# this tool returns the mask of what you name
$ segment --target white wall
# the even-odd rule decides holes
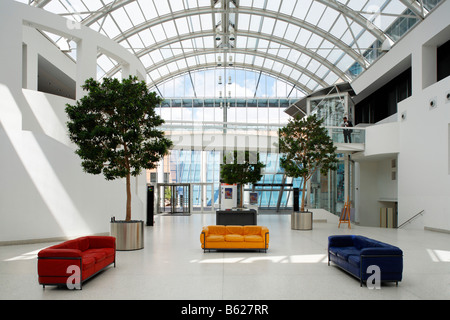
[[[82,235],[109,233],[109,222],[112,215],[119,220],[125,218],[125,205],[126,193],[124,180],[107,181],[100,175],[90,175],[83,172],[80,158],[74,153],[75,147],[70,143],[65,126],[66,119],[65,110],[65,103],[74,103],[76,101],[36,91],[37,55],[42,55],[71,77],[76,79],[79,88],[82,76],[96,77],[96,69],[88,68],[97,58],[96,54],[77,57],[76,65],[53,46],[29,25],[47,30],[73,36],[79,44],[85,42],[98,48],[113,55],[126,65],[126,70],[131,74],[145,74],[144,68],[133,55],[116,43],[83,26],[78,29],[70,29],[66,20],[51,13],[12,1],[2,0],[0,4],[0,195],[0,243],[45,239],[76,237]],[[133,219],[145,220],[146,198],[146,179],[144,174],[133,180],[132,197]],[[26,47],[26,59],[22,58],[24,43]],[[28,67],[22,71],[22,61]],[[24,83],[28,89],[22,89]]]
[[[398,143],[398,200],[399,220],[400,224],[419,212],[425,210],[423,218],[417,220],[424,224],[420,227],[450,231],[450,165],[449,154],[450,102],[446,101],[446,95],[450,90],[450,76],[436,83],[436,47],[450,39],[450,27],[449,23],[450,1],[444,1],[441,5],[374,64],[371,68],[352,83],[356,93],[366,92],[372,87],[380,87],[372,80],[381,78],[406,61],[411,61],[412,75],[412,96],[398,104],[398,128],[385,127],[386,131],[379,138],[385,141],[390,137]],[[367,130],[368,138],[366,142],[366,152],[372,156],[384,153],[377,142],[375,149],[370,143],[370,129]],[[370,173],[363,171],[375,169],[362,166],[360,175],[369,177]],[[362,198],[366,197],[365,192],[372,192],[373,187],[365,190],[361,187],[359,193]],[[438,106],[430,109],[429,102],[434,99]]]

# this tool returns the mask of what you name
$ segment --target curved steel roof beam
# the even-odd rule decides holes
[[[327,87],[331,84],[326,83],[325,81],[309,70],[303,67],[300,67],[290,60],[286,60],[280,61],[276,55],[270,54],[265,53],[256,51],[251,54],[252,55],[261,57],[269,60],[281,62],[285,65],[298,70],[302,73],[305,74],[316,82],[323,87]],[[191,57],[216,53],[215,49],[207,49],[205,50],[198,50],[192,51],[188,53],[183,53],[165,60],[163,63],[168,64]],[[146,68],[146,72],[149,73],[153,71],[158,69],[161,65],[154,65],[154,66]],[[247,50],[241,49],[233,50],[233,54],[248,54]],[[278,73],[272,72],[273,75]],[[246,63],[241,65],[247,65]],[[235,64],[233,61],[233,65]]]
[[[322,38],[325,39],[334,44],[350,56],[362,66],[366,66],[367,62],[364,57],[340,39],[310,23],[284,14],[265,10],[239,7],[238,11],[241,13],[245,13],[251,15],[259,15],[263,17],[272,17],[272,18],[296,25],[318,35]],[[130,29],[112,39],[119,42],[120,42],[133,35],[153,26],[161,24],[167,21],[171,21],[178,18],[212,12],[211,8],[200,8],[196,10],[181,11],[161,16],[155,19],[146,21],[135,27]],[[243,30],[238,29],[237,37]]]
[[[260,72],[276,78],[279,78],[288,83],[295,86],[306,95],[311,94],[312,90],[307,87],[303,84],[299,83],[294,79],[290,78],[283,74],[274,75],[273,71],[269,69],[265,68],[258,67],[258,68],[243,64],[239,63],[235,63],[234,66],[235,68]],[[151,82],[147,84],[148,87],[157,86],[172,78],[180,76],[189,72],[200,70],[211,69],[217,68],[217,63],[205,63],[191,67],[185,68],[175,73],[170,73],[156,80],[151,79],[150,78]]]
[[[429,12],[424,8],[423,4],[419,3],[418,1],[412,0],[400,0],[400,2],[413,12],[416,16],[422,20],[426,17],[424,16]]]
[[[264,39],[264,40],[271,41],[295,50],[308,56],[327,68],[329,70],[334,73],[340,78],[346,81],[350,80],[347,74],[338,68],[338,67],[322,56],[294,42],[291,42],[281,38],[254,32],[246,32],[240,34],[248,37]],[[170,46],[172,44],[198,37],[203,37],[214,36],[214,32],[210,30],[210,34],[206,34],[202,32],[191,34],[187,34],[183,36],[170,38],[163,42],[158,43],[158,45],[149,47],[139,51],[136,56],[140,57],[155,50]],[[115,74],[121,67],[117,66],[106,73],[109,76]],[[250,55],[259,51],[253,50],[249,51],[246,49],[240,49],[245,51],[245,53]],[[275,61],[286,63],[286,59],[277,58]],[[216,48],[211,48],[212,53],[218,52]],[[183,59],[182,55],[180,55],[180,59]],[[234,52],[236,48],[231,51]]]

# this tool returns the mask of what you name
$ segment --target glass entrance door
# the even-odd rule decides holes
[[[172,184],[168,183],[166,184],[158,184],[158,213],[168,213],[172,214],[177,213],[186,213],[186,214],[190,212],[190,184]]]
[[[193,212],[199,212],[210,213],[214,212],[214,187],[213,183],[191,183],[192,193],[192,200]]]

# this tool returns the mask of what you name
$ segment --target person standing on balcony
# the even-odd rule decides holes
[[[350,129],[345,129],[343,130],[344,138],[344,142],[347,143],[351,143],[351,133],[354,131]],[[353,127],[353,125],[351,121],[347,120],[347,117],[345,117],[343,118],[344,124],[343,122],[343,127]]]

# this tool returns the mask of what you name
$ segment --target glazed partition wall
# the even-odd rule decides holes
[[[221,140],[235,135],[235,141],[253,137],[258,141],[264,141],[265,147],[258,149],[261,161],[266,165],[261,179],[254,185],[244,186],[244,204],[249,203],[249,192],[253,191],[258,193],[258,207],[260,211],[266,209],[277,212],[293,209],[293,188],[302,188],[301,179],[286,177],[279,163],[280,155],[276,147],[272,147],[278,136],[278,129],[287,123],[288,116],[283,111],[295,100],[283,99],[228,99],[226,103],[223,99],[166,99],[156,111],[167,121],[162,128],[174,142],[175,146],[160,166],[157,181],[172,184],[190,184],[192,202],[191,207],[192,212],[211,212],[220,206],[220,166],[222,162],[223,152],[228,146],[223,145]],[[314,208],[323,208],[337,214],[344,203],[344,160],[339,170],[328,175],[315,177],[308,186],[307,206]],[[328,97],[319,97],[312,103],[314,111],[320,111],[320,116],[334,117],[335,121],[327,121],[330,136],[338,143],[342,142],[342,130],[338,121],[347,109],[346,98]],[[211,139],[204,137],[210,135],[220,142],[215,145],[206,143]],[[355,129],[354,136],[364,139],[364,133]],[[229,115],[240,115],[240,118],[233,116],[233,120],[240,119],[239,123],[231,120]],[[245,147],[252,149],[256,145],[246,143]],[[228,108],[228,100],[233,100]],[[229,121],[221,121],[226,117]]]

